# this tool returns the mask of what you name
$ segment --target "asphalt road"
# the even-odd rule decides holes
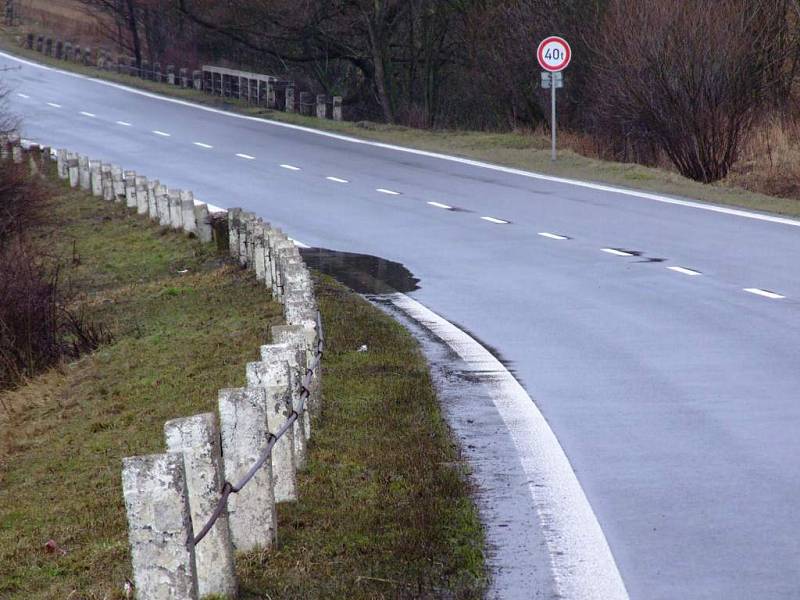
[[[24,120],[24,135],[158,177],[169,186],[190,189],[205,202],[254,210],[307,245],[380,256],[404,264],[421,282],[412,297],[498,350],[543,413],[569,458],[600,523],[632,599],[768,599],[800,597],[800,359],[800,230],[797,226],[530,177],[231,117],[135,94],[87,80],[25,66],[6,75],[13,88],[8,100]]]

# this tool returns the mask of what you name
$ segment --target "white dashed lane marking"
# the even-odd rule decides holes
[[[494,224],[509,224],[510,222],[508,221],[489,216],[482,216],[481,219]]]
[[[453,210],[453,207],[442,203],[436,202],[430,201],[432,202],[428,202],[429,205],[434,207],[443,209],[448,210]]]
[[[292,165],[286,164],[281,164],[280,167],[287,170],[294,171],[299,171],[302,170],[298,167]]]
[[[238,153],[234,156],[247,160],[255,160],[255,157],[253,156],[241,153]]]
[[[210,145],[200,142],[194,142],[194,145],[205,149],[211,149],[214,147]]]
[[[78,113],[84,116],[92,118],[96,117],[97,116],[93,113],[88,112],[84,111],[80,111],[82,112]]]
[[[606,253],[611,254],[616,256],[629,257],[633,256],[633,254],[628,252],[612,248],[603,248],[602,251]]]
[[[17,96],[21,98],[28,99],[31,97],[27,95],[22,93],[17,93]]]
[[[760,296],[771,299],[784,299],[785,296],[770,291],[757,288],[744,288],[743,291]]]
[[[131,127],[133,126],[129,123],[124,121],[116,121],[116,124],[126,127]]]
[[[567,240],[570,239],[566,236],[561,235],[548,232],[541,232],[537,235],[547,238],[555,240]]]
[[[56,108],[61,108],[62,106],[62,105],[52,102],[47,102],[46,104],[51,107]]]
[[[683,267],[677,266],[669,266],[668,269],[682,274],[692,276],[697,276],[702,274],[698,271]]]
[[[327,176],[326,179],[333,182],[345,184],[350,182],[348,180],[332,176]]]
[[[377,188],[376,190],[377,192],[389,195],[401,195],[400,192],[395,191],[383,188]]]
[[[156,135],[164,137],[171,137],[171,134],[158,130],[153,130],[152,133],[154,133]]]

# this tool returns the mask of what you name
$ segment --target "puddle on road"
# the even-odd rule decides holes
[[[301,249],[301,254],[308,267],[330,276],[359,293],[364,294],[386,294],[398,292],[406,293],[419,289],[419,281],[403,264],[387,260],[376,256],[336,251],[320,248]]]

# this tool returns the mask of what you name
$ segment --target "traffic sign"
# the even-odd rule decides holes
[[[569,65],[571,58],[571,49],[568,43],[563,38],[556,36],[551,36],[542,40],[537,49],[537,58],[540,65],[544,70],[551,72],[558,72],[563,70]]]
[[[551,85],[557,88],[564,88],[564,80],[562,72],[556,72],[552,73],[545,71],[541,71],[541,86],[543,89],[547,89],[551,88]]]

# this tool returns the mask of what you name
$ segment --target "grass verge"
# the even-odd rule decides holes
[[[49,254],[65,257],[64,274],[72,284],[76,304],[112,329],[115,341],[78,361],[40,375],[18,389],[0,395],[0,599],[123,599],[122,584],[131,573],[120,474],[122,456],[164,451],[161,430],[166,419],[215,409],[217,389],[244,385],[244,363],[256,359],[270,325],[282,321],[281,309],[251,276],[217,257],[212,246],[160,230],[116,205],[110,205],[52,183],[51,221],[35,230],[36,240]],[[301,500],[294,505],[279,505],[279,546],[268,554],[237,557],[243,598],[315,598],[480,597],[483,584],[482,532],[457,453],[440,414],[424,360],[408,332],[353,293],[325,278],[317,287],[328,336],[324,381],[325,413],[312,443],[308,469],[300,476]],[[48,552],[43,545],[52,538],[67,553]],[[365,342],[370,352],[356,351]]]
[[[200,92],[100,70],[47,57],[40,53],[22,48],[14,40],[21,30],[6,28],[0,32],[0,48],[17,55],[66,70],[76,72],[208,106],[244,114],[343,134],[355,137],[448,154],[563,177],[606,183],[625,187],[791,216],[800,216],[800,200],[771,196],[747,190],[734,184],[744,179],[733,175],[729,180],[713,184],[703,184],[690,180],[670,171],[628,163],[620,163],[589,158],[568,149],[560,149],[558,162],[550,161],[549,139],[542,135],[517,132],[499,133],[452,130],[425,130],[367,122],[337,122],[264,109],[237,100],[214,97]]]

